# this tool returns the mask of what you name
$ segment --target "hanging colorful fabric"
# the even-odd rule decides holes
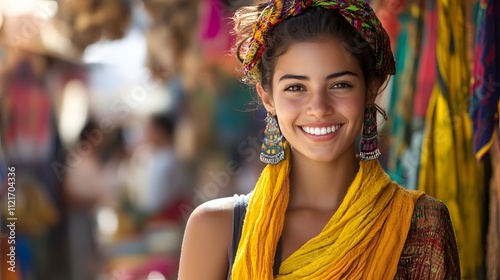
[[[436,51],[436,61],[437,79],[428,106],[421,157],[421,166],[418,183],[419,189],[436,198],[443,201],[448,207],[455,231],[459,253],[462,279],[478,279],[477,275],[484,270],[483,238],[481,220],[476,217],[483,217],[483,166],[476,161],[472,147],[472,123],[468,115],[466,104],[469,98],[470,67],[467,57],[466,22],[466,0],[437,1],[438,13]]]
[[[473,146],[476,159],[480,160],[489,150],[496,138],[497,132],[499,105],[500,107],[500,55],[499,51],[500,45],[500,3],[495,0],[481,0],[479,6],[477,19],[476,38],[474,49],[474,64],[472,78],[470,110],[470,114],[473,124]]]
[[[382,128],[391,130],[383,135],[390,133],[390,140],[391,144],[388,149],[387,162],[387,170],[393,180],[406,187],[408,186],[409,178],[407,177],[409,173],[403,157],[407,152],[412,140],[411,138],[414,127],[414,113],[412,104],[414,104],[416,91],[415,78],[420,62],[420,53],[423,29],[425,27],[424,20],[426,13],[424,10],[424,4],[431,1],[408,1],[406,10],[400,17],[401,25],[405,27],[401,29],[401,33],[396,44],[397,75],[392,78],[393,85],[390,91],[389,103],[387,107],[387,113],[391,117],[388,123]]]

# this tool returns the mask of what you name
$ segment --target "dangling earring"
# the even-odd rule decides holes
[[[377,113],[377,109],[375,105],[371,105],[365,108],[363,128],[360,143],[360,154],[361,160],[366,161],[370,160],[377,159],[381,154],[378,147],[377,122],[376,117]]]
[[[263,143],[261,149],[260,159],[263,163],[270,164],[276,164],[284,159],[284,152],[282,139],[283,137],[278,126],[277,119],[268,111],[265,119],[266,125],[264,132],[264,136]]]

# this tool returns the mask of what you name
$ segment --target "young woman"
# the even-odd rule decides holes
[[[389,76],[395,73],[395,64],[387,34],[369,5],[359,0],[317,1],[272,0],[267,3],[240,10],[235,17],[239,37],[238,54],[243,54],[242,62],[247,82],[253,84],[268,114],[261,159],[267,164],[252,194],[210,201],[198,207],[189,218],[184,238],[178,279],[410,279],[461,279],[454,233],[446,206],[441,202],[420,192],[405,190],[389,179],[378,162],[376,115],[381,109],[373,102]],[[356,155],[355,139],[361,134],[360,154]]]

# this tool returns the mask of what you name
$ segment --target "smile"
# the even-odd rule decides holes
[[[342,125],[338,124],[340,125],[335,125],[327,127],[312,127],[302,126],[301,128],[307,133],[313,135],[325,135],[336,132]]]

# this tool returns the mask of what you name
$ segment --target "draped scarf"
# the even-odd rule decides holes
[[[319,235],[311,239],[281,263],[277,279],[386,279],[395,277],[400,256],[409,230],[415,202],[424,193],[416,191],[407,191],[391,181],[377,160],[360,161],[358,171],[343,201]],[[275,165],[267,165],[259,178],[248,206],[241,237],[232,272],[232,279],[273,279],[273,264],[278,241],[282,233],[289,197],[290,148],[286,145],[286,159]]]

